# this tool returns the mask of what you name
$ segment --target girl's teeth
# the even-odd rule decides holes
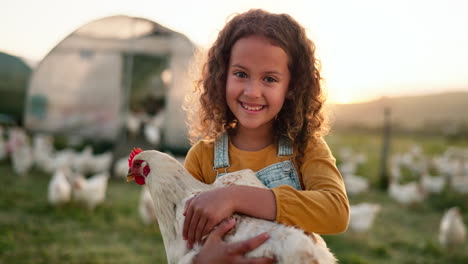
[[[251,111],[258,111],[262,109],[263,109],[264,106],[250,106],[243,104],[242,103],[243,108],[244,108]]]

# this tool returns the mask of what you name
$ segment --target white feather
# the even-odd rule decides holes
[[[147,187],[145,187],[147,186],[143,187],[140,194],[139,207],[139,213],[140,217],[145,224],[152,224],[157,223],[157,220],[156,213],[151,195]]]
[[[359,203],[361,204],[350,205],[350,219],[349,228],[356,232],[363,232],[367,231],[371,228],[377,214],[381,209],[380,205],[371,203]]]

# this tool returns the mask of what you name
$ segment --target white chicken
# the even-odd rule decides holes
[[[147,187],[145,186],[144,186],[141,191],[140,195],[139,206],[138,208],[140,217],[145,224],[157,223],[157,220],[156,213],[151,195]]]
[[[343,178],[346,188],[347,193],[350,195],[355,195],[363,192],[368,190],[369,186],[369,183],[367,179],[361,176],[359,176],[351,174],[343,174]]]
[[[111,151],[109,151],[102,153],[93,155],[92,161],[91,161],[89,165],[89,169],[91,173],[99,173],[109,171],[111,166],[113,155]]]
[[[72,196],[74,200],[85,205],[89,210],[93,210],[96,206],[102,203],[105,199],[107,187],[109,176],[108,172],[104,172],[93,176],[88,179],[81,175],[75,175],[72,180]]]
[[[149,117],[144,126],[144,133],[145,137],[153,146],[157,146],[160,144],[161,138],[161,130],[164,123],[165,115],[165,111],[161,110],[154,116],[153,117]]]
[[[441,221],[440,226],[439,237],[439,241],[443,246],[447,248],[453,246],[463,244],[465,240],[466,233],[466,229],[464,225],[460,211],[458,207],[454,207],[447,210],[444,215]]]
[[[50,165],[54,154],[53,138],[51,135],[41,134],[35,134],[33,137],[33,152],[34,162],[36,166],[40,169],[45,172],[49,172],[53,171]]]
[[[84,147],[84,149],[80,152],[75,154],[73,158],[73,169],[77,172],[81,173],[82,174],[92,173],[93,155],[93,150],[92,146],[88,145]]]
[[[422,187],[430,193],[441,193],[444,188],[446,184],[446,178],[443,176],[432,176],[426,173],[422,175],[420,180]]]
[[[229,184],[247,184],[251,186],[266,188],[256,177],[254,172],[250,170],[244,170],[227,174],[221,177],[212,185],[205,184],[194,179],[177,160],[166,154],[153,150],[146,151],[134,150],[130,156],[129,162],[130,168],[128,176],[129,181],[133,179],[140,184],[147,184],[153,200],[166,252],[168,263],[192,263],[192,258],[200,251],[200,245],[196,243],[194,248],[190,250],[186,247],[186,243],[183,239],[182,234],[184,217],[183,212],[186,201],[197,193]],[[245,256],[250,257],[275,257],[278,263],[336,263],[336,259],[327,247],[323,239],[319,236],[314,234],[307,236],[302,230],[280,224],[243,215],[234,215],[237,219],[235,230],[224,237],[227,242],[242,241],[264,232],[269,233],[270,239]]]
[[[350,219],[349,226],[350,230],[357,232],[365,232],[371,228],[376,216],[382,207],[378,204],[368,203],[362,203],[354,205],[350,205]]]
[[[73,149],[65,149],[57,151],[56,151],[53,156],[43,162],[45,163],[41,165],[46,169],[47,172],[51,171],[52,172],[59,168],[63,167],[67,167],[71,168],[74,167],[74,161],[77,154]]]
[[[19,175],[25,175],[29,172],[32,167],[34,162],[31,147],[28,145],[24,145],[22,146],[17,148],[12,154],[13,167],[15,172]]]
[[[141,111],[136,112],[132,111],[129,111],[127,115],[126,122],[126,126],[127,130],[129,133],[130,138],[135,138],[138,134],[139,136],[141,126],[143,123],[147,118],[146,113],[145,113]]]
[[[17,127],[10,129],[10,133],[8,143],[7,142],[8,149],[11,154],[12,164],[13,162],[13,168],[16,174],[21,175],[26,175],[32,167],[34,161],[33,156],[32,149],[30,145],[29,138],[24,129]]]
[[[392,158],[392,162],[390,162],[389,175],[391,180],[394,181],[399,181],[402,177],[402,172],[400,166],[395,161],[394,163],[395,158]]]
[[[67,174],[70,169],[62,167],[56,170],[49,183],[48,188],[48,200],[50,204],[54,205],[58,205],[66,203],[70,201],[71,197],[71,186],[67,178]]]
[[[450,184],[452,189],[456,192],[462,194],[468,194],[468,175],[460,175],[458,176],[452,176],[450,180]]]
[[[120,178],[125,178],[127,174],[128,170],[128,161],[126,157],[121,157],[123,158],[119,158],[114,164],[113,172],[113,176]]]
[[[401,204],[405,205],[409,205],[416,204],[422,202],[426,198],[427,192],[423,188],[419,182],[412,182],[405,184],[401,184],[391,181],[388,192],[390,196],[395,200]]]
[[[6,143],[4,139],[4,130],[3,126],[0,126],[0,161],[5,159],[7,156],[7,147]]]
[[[358,164],[355,162],[350,161],[346,161],[344,162],[343,162],[338,166],[339,170],[340,171],[342,175],[347,174],[352,174],[356,172],[357,170]]]

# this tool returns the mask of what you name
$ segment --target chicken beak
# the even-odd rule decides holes
[[[133,174],[132,169],[131,171],[131,167],[128,171],[127,178],[127,182],[128,182],[132,181],[135,177]]]

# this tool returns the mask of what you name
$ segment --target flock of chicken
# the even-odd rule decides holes
[[[390,164],[391,188],[395,192],[404,193],[405,198],[401,202],[407,204],[422,202],[428,195],[442,192],[445,188],[449,188],[451,191],[462,194],[468,194],[468,149],[450,147],[441,155],[433,157],[429,157],[424,154],[420,146],[415,145],[407,152],[393,156]],[[402,172],[405,170],[413,176],[414,180],[403,185],[398,183],[404,181],[404,176]],[[410,191],[417,195],[409,195]],[[410,189],[405,192],[404,189]]]
[[[165,111],[166,110],[162,109],[153,116],[149,115],[143,111],[138,112],[134,111],[129,111],[126,120],[126,127],[128,134],[130,138],[134,138],[142,134],[148,142],[154,146],[158,146],[161,140],[161,129],[165,120]]]
[[[86,146],[81,152],[73,149],[54,150],[54,137],[42,134],[33,135],[32,141],[23,128],[13,127],[6,129],[0,126],[0,160],[10,159],[14,172],[18,175],[25,175],[31,170],[33,166],[52,176],[48,186],[48,202],[53,205],[62,205],[73,201],[82,205],[91,211],[105,200],[111,170],[116,177],[124,179],[128,170],[127,156],[116,161],[112,171],[111,166],[113,157],[111,151],[100,154],[94,154],[91,146]],[[151,198],[147,189],[143,187],[140,197],[139,211],[142,221],[147,224],[157,222]]]
[[[52,175],[48,189],[48,200],[52,205],[57,205],[75,201],[82,204],[87,208],[91,210],[104,201],[111,170],[114,176],[121,178],[126,177],[129,166],[127,156],[117,160],[112,168],[112,152],[94,154],[92,149],[89,145],[79,152],[71,149],[55,150],[53,146],[53,140],[52,136],[36,134],[31,140],[23,129],[18,127],[12,127],[7,130],[0,126],[0,160],[10,158],[15,174],[24,175],[34,166]],[[390,185],[388,193],[395,201],[404,205],[410,205],[423,202],[429,195],[440,192],[445,189],[463,194],[468,194],[468,149],[449,148],[442,155],[432,158],[425,156],[421,148],[416,146],[405,153],[394,155],[390,163]],[[343,176],[348,194],[352,196],[369,190],[370,185],[366,177],[356,175],[358,167],[367,161],[366,156],[355,152],[348,148],[343,148],[337,153],[340,161],[339,169]],[[448,208],[440,223],[439,241],[444,246],[464,243],[466,235],[465,228],[459,208]],[[367,232],[371,228],[376,217],[383,208],[379,204],[366,202],[351,205],[349,229],[354,232]],[[140,216],[143,222],[149,224],[157,221],[154,205],[148,188],[144,186],[141,191],[139,209]],[[403,183],[404,172],[417,176],[415,181]],[[156,117],[151,121],[158,127],[161,119]]]
[[[33,166],[43,171],[52,175],[48,188],[48,201],[54,205],[64,204],[72,200],[82,204],[86,207],[91,210],[104,201],[107,187],[107,183],[110,176],[109,171],[112,160],[112,153],[110,152],[95,155],[91,146],[86,146],[80,153],[72,149],[67,149],[56,151],[53,145],[53,139],[51,136],[38,134],[34,136],[31,144],[30,139],[26,132],[22,129],[18,127],[13,127],[8,130],[6,140],[4,138],[4,129],[0,128],[0,158],[6,159],[9,155],[15,173],[19,175],[26,175]]]
[[[415,145],[407,152],[393,155],[390,162],[390,174],[388,194],[394,201],[405,206],[409,206],[423,202],[429,195],[440,193],[445,189],[464,195],[468,194],[468,149],[450,147],[441,156],[429,157],[424,154],[420,146]],[[338,154],[341,161],[338,167],[344,179],[348,195],[352,196],[369,190],[370,185],[368,178],[356,175],[357,168],[368,160],[362,153],[355,153],[349,148],[342,148]],[[441,220],[439,231],[439,242],[445,247],[464,243],[466,235],[466,230],[459,207],[447,208]],[[383,208],[378,204],[365,202],[358,204],[352,204],[350,208],[350,218],[349,229],[355,232],[365,232],[370,229],[378,212]],[[412,180],[405,180],[409,175]]]

